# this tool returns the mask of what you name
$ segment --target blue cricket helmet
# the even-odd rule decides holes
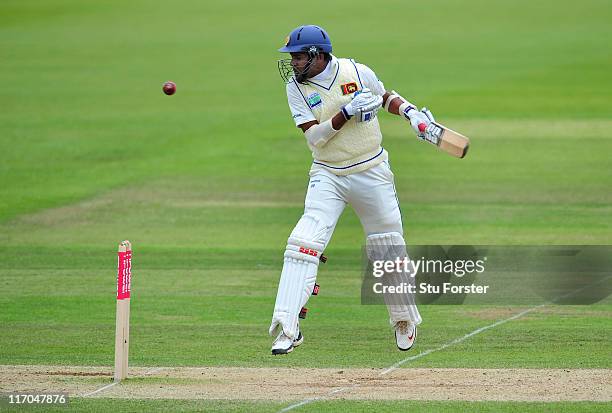
[[[285,46],[279,49],[280,52],[313,52],[315,51],[310,49],[316,47],[316,52],[331,53],[332,51],[332,45],[329,37],[326,31],[319,26],[311,25],[306,25],[295,28],[287,37]]]

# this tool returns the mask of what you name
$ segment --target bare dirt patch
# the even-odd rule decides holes
[[[381,376],[382,369],[319,369],[195,367],[182,368],[131,368],[129,379],[92,396],[140,399],[201,399],[290,401],[323,396],[333,398],[364,400],[419,400],[574,401],[612,401],[612,369],[445,369],[403,368]],[[83,396],[113,382],[111,369],[103,367],[29,366],[0,366],[0,392],[33,391],[67,392],[70,396]],[[334,390],[343,388],[342,392],[331,394]]]

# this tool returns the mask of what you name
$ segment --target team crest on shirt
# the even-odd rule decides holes
[[[307,101],[310,108],[314,108],[322,104],[322,100],[320,95],[318,92],[314,92],[307,97]]]
[[[340,85],[343,95],[351,94],[358,91],[358,88],[356,83],[354,82],[349,82],[351,83],[342,84]]]

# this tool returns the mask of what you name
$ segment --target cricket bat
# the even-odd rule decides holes
[[[465,136],[448,128],[443,125],[436,122],[431,122],[429,131],[425,133],[427,126],[423,123],[419,124],[419,129],[422,133],[421,139],[426,141],[436,146],[440,149],[454,157],[461,158],[465,157],[469,148],[469,139]]]

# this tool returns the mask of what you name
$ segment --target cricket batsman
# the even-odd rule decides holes
[[[314,24],[295,28],[286,39],[286,45],[278,50],[290,54],[291,58],[278,61],[279,72],[285,82],[289,107],[296,126],[301,129],[313,156],[304,212],[288,239],[269,334],[276,337],[271,348],[273,355],[289,353],[305,340],[299,328],[298,315],[313,292],[320,258],[330,239],[339,218],[347,203],[353,207],[361,222],[366,234],[366,250],[370,260],[382,258],[392,259],[407,257],[400,210],[387,151],[381,147],[382,137],[376,113],[381,108],[408,121],[417,136],[425,140],[428,127],[434,120],[430,112],[425,109],[421,110],[394,91],[388,92],[371,68],[350,59],[338,58],[332,54],[332,43],[326,31]],[[421,317],[412,297],[407,297],[404,301],[391,303],[386,302],[398,349],[403,351],[411,349],[415,341]],[[385,251],[384,246],[390,246],[394,256],[390,257]]]

